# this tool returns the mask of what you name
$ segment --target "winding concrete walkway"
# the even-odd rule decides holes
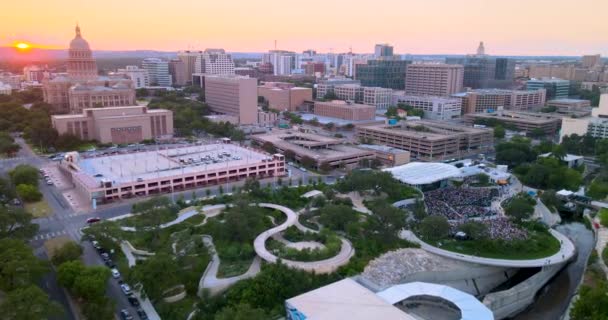
[[[288,266],[310,272],[323,273],[330,273],[349,262],[350,258],[354,255],[355,251],[351,244],[348,240],[341,238],[342,244],[340,252],[335,256],[324,260],[308,262],[285,260],[281,259],[282,263]],[[294,225],[298,222],[298,215],[291,209],[280,205],[265,203],[259,203],[257,206],[278,210],[286,214],[287,218],[285,222],[280,225],[267,230],[263,232],[254,239],[254,249],[257,255],[267,262],[276,263],[279,258],[267,250],[265,246],[267,239],[279,233],[283,232],[288,228]]]
[[[212,253],[212,259],[199,281],[198,295],[202,297],[203,290],[207,289],[211,295],[215,295],[224,291],[237,282],[245,279],[252,278],[260,272],[261,268],[261,260],[258,255],[254,259],[248,270],[244,273],[237,276],[225,278],[218,278],[217,276],[221,262],[213,243],[212,237],[205,235],[203,237],[203,241]]]
[[[570,239],[564,235],[550,228],[549,231],[561,244],[560,250],[556,253],[548,257],[538,259],[522,260],[514,260],[487,258],[480,257],[462,254],[442,249],[430,245],[420,240],[411,230],[403,230],[400,235],[401,238],[420,244],[421,248],[429,252],[445,257],[467,262],[491,266],[520,268],[529,267],[539,267],[564,263],[571,259],[576,254],[576,248]]]

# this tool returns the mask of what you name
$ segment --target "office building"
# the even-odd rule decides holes
[[[268,107],[275,110],[284,111],[294,111],[306,101],[312,101],[312,95],[313,91],[312,88],[296,87],[293,83],[275,82],[266,82],[259,86],[258,87],[258,96],[264,97],[264,98],[268,103]]]
[[[560,133],[560,142],[566,136],[574,134],[581,135],[588,134],[596,138],[608,138],[608,94],[601,94],[600,98],[599,107],[591,109],[593,114],[589,117],[579,118],[574,118],[564,117],[562,120],[562,127]]]
[[[61,115],[55,115],[51,116],[52,127],[57,130],[59,134],[72,134],[84,140],[96,140],[102,143],[127,144],[140,142],[146,140],[163,137],[169,137],[173,135],[173,115],[171,111],[162,109],[149,109],[144,106],[128,106],[125,107],[88,108],[84,109],[81,114]]]
[[[486,112],[492,112],[500,109],[517,110],[529,110],[538,107],[544,107],[546,99],[546,89],[540,89],[532,91],[518,90],[490,89],[476,89],[452,95],[455,98],[461,99],[462,103],[462,108],[463,114]]]
[[[329,165],[332,168],[342,167],[353,168],[358,166],[360,160],[367,159],[373,159],[375,155],[373,151],[359,148],[346,144],[344,139],[330,137],[309,133],[304,133],[296,131],[288,131],[282,130],[271,133],[252,136],[252,140],[256,141],[260,145],[267,143],[271,143],[278,152],[284,153],[288,150],[293,152],[296,162],[300,162],[304,158],[309,158],[314,160],[314,167],[318,168],[325,164]]]
[[[374,56],[376,58],[389,57],[393,57],[394,54],[392,45],[387,44],[377,44],[375,45]]]
[[[306,62],[308,63],[302,65],[303,68],[306,75],[307,74],[308,75],[325,74],[326,70],[325,66],[326,67],[325,63],[321,62]]]
[[[0,72],[0,82],[4,83],[6,85],[10,85],[13,90],[20,90],[21,88],[21,84],[23,80],[23,76],[21,75],[14,74],[9,72]]]
[[[445,96],[449,96],[454,93],[461,92],[463,87],[464,69],[462,65],[448,64],[431,64],[415,63],[407,66],[405,82],[405,92],[409,95],[422,95]]]
[[[356,65],[356,80],[359,80],[363,86],[388,88],[397,90],[401,90],[405,87],[406,69],[411,62],[406,60],[387,59],[385,60],[368,60],[366,64],[360,64]]]
[[[45,75],[45,70],[42,68],[36,65],[31,65],[23,68],[23,74],[25,81],[30,82],[42,82],[43,79]]]
[[[404,104],[420,110],[424,110],[424,118],[434,120],[447,120],[460,117],[462,110],[462,101],[457,98],[434,96],[423,96],[409,95],[402,92],[395,92],[392,96],[392,105],[397,106],[400,104]]]
[[[12,87],[10,85],[0,82],[0,95],[10,95],[12,91]]]
[[[595,55],[583,55],[581,61],[582,66],[585,68],[593,68],[593,67],[601,65],[601,57],[600,53]]]
[[[590,109],[591,105],[590,100],[578,99],[556,99],[554,100],[547,101],[547,106],[556,108],[558,113],[568,113],[573,111]]]
[[[290,51],[280,50],[270,50],[269,52],[264,54],[262,58],[262,62],[272,64],[273,68],[273,75],[289,75],[295,66],[295,53]]]
[[[546,100],[563,99],[568,98],[569,94],[570,86],[570,81],[566,80],[551,78],[543,78],[539,79],[532,79],[526,82],[526,87],[529,91],[542,89],[546,89]]]
[[[412,159],[427,161],[437,161],[468,156],[489,151],[493,148],[493,131],[489,129],[468,127],[449,123],[429,120],[407,120],[395,125],[386,124],[366,126],[358,126],[355,130],[358,138],[370,141],[375,144],[385,145],[409,151]]]
[[[464,115],[465,123],[470,125],[477,124],[486,125],[484,124],[492,125],[496,123],[500,123],[517,128],[517,130],[525,132],[527,134],[534,134],[536,130],[541,130],[546,135],[551,136],[557,133],[561,125],[562,116],[556,116],[551,114],[514,111],[499,111],[491,113],[472,113]]]
[[[61,162],[60,169],[70,175],[76,191],[84,198],[97,203],[103,203],[140,196],[149,196],[167,194],[186,190],[223,184],[248,178],[259,179],[282,176],[286,174],[284,157],[279,154],[269,155],[235,145],[226,138],[220,143],[205,145],[184,147],[161,150],[149,150],[125,154],[84,158],[75,153],[68,153],[65,160]]]
[[[483,42],[481,42],[477,50],[477,54],[469,55],[463,58],[447,58],[446,61],[449,64],[456,64],[463,65],[464,69],[464,73],[463,86],[475,89],[482,88],[510,88],[513,84],[515,65],[515,61],[511,59],[505,58],[493,57],[486,54]]]
[[[204,75],[204,85],[205,99],[207,104],[213,112],[224,114],[237,117],[240,124],[253,124],[257,123],[257,113],[258,109],[257,104],[257,79],[244,76],[228,75]]]
[[[350,101],[364,104],[374,106],[379,109],[386,109],[392,104],[392,94],[393,90],[391,89],[376,87],[363,87],[358,84],[341,84],[335,85],[330,82],[322,83],[317,85],[317,94],[318,98],[323,98],[329,93],[333,93],[337,99]]]
[[[187,50],[178,52],[177,57],[180,60],[184,63],[185,73],[187,79],[187,84],[189,84],[192,78],[192,74],[196,73],[196,67],[195,69],[197,59],[202,53],[202,51],[193,51]]]
[[[352,121],[356,121],[371,120],[375,119],[375,112],[376,108],[374,106],[352,103],[351,102],[335,100],[335,101],[324,102],[316,101],[314,104],[314,114],[325,117],[335,118]]]
[[[195,66],[195,73],[211,74],[224,75],[233,75],[235,74],[234,70],[235,66],[231,55],[226,53],[224,49],[207,49],[196,57]]]
[[[147,71],[136,66],[127,66],[123,69],[118,69],[117,72],[119,74],[123,74],[127,77],[133,81],[134,88],[138,89],[141,88],[147,87],[150,85]]]
[[[187,78],[186,65],[182,60],[178,59],[170,59],[169,62],[169,72],[171,76],[172,83],[177,86],[184,86],[191,82],[191,77]]]
[[[172,78],[169,72],[169,65],[168,61],[163,60],[156,58],[147,58],[142,61],[142,68],[147,71],[149,79],[150,86],[172,87]]]
[[[67,62],[67,74],[56,74],[44,78],[42,85],[44,101],[52,105],[54,113],[80,113],[84,108],[128,106],[135,105],[135,91],[132,80],[128,79],[124,76],[98,76],[97,66],[88,43],[82,36],[80,28],[76,25],[74,38],[70,43]]]

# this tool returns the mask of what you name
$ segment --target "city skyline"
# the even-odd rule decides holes
[[[460,1],[434,0],[425,2],[384,0],[373,1],[378,8],[392,8],[373,15],[366,9],[373,3],[366,0],[356,4],[342,0],[327,2],[312,0],[306,4],[314,13],[304,7],[299,10],[281,10],[282,4],[277,0],[265,0],[252,2],[236,1],[229,3],[206,3],[191,1],[181,1],[151,5],[143,1],[120,2],[115,0],[106,1],[103,6],[71,0],[60,0],[49,3],[26,0],[7,4],[4,11],[16,13],[0,21],[0,29],[5,31],[0,37],[0,46],[13,46],[19,42],[31,43],[35,48],[65,49],[65,45],[72,35],[71,30],[77,21],[83,28],[83,33],[94,45],[92,50],[132,50],[143,49],[167,51],[192,50],[220,47],[232,52],[263,52],[274,48],[274,40],[278,43],[277,48],[299,52],[311,48],[321,52],[348,52],[351,47],[354,52],[371,53],[375,43],[390,43],[398,54],[472,54],[480,41],[485,41],[488,55],[568,55],[597,54],[608,55],[608,43],[605,38],[607,29],[600,14],[608,9],[608,4],[590,0],[577,1],[578,8],[594,8],[582,14],[572,15],[571,2],[563,0],[510,1],[508,6],[502,6],[496,1],[466,0]],[[571,23],[569,28],[552,27],[565,22]]]

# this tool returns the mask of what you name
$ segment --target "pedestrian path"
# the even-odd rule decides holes
[[[83,235],[82,231],[78,229],[73,229],[67,230],[63,229],[65,230],[53,231],[55,232],[50,232],[39,234],[33,237],[32,241],[46,240],[66,235],[76,241],[80,241]]]

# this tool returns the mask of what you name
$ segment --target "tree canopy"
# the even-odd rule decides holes
[[[0,240],[0,289],[6,291],[12,290],[29,285],[37,281],[49,270],[48,265],[45,261],[40,260],[33,254],[32,249],[21,240],[5,238]]]
[[[449,235],[450,226],[447,219],[443,216],[435,215],[429,215],[422,220],[418,226],[421,234],[424,240],[439,240],[444,238]]]
[[[30,286],[21,287],[9,292],[0,303],[0,318],[8,320],[21,320],[42,319],[46,319],[53,316],[60,316],[63,312],[62,308],[55,302],[49,301],[47,294],[35,285],[28,285]]]

